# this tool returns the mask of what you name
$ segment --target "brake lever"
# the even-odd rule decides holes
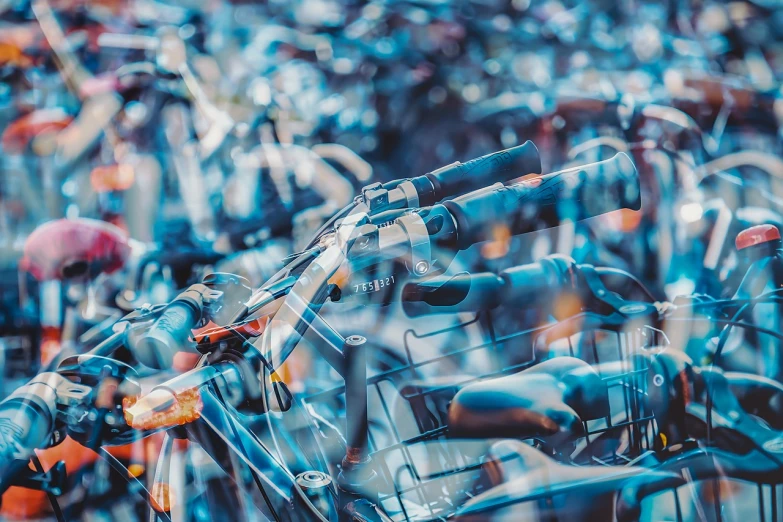
[[[129,365],[108,357],[96,355],[74,355],[63,360],[56,371],[61,380],[56,385],[58,416],[63,422],[69,436],[86,447],[94,449],[105,444],[121,444],[132,438],[131,429],[124,420],[122,403],[125,398],[138,396],[141,392],[141,388],[137,381],[138,374],[134,368]]]
[[[61,495],[67,486],[67,473],[65,460],[56,462],[48,471],[39,471],[24,467],[15,475],[10,485],[27,489],[40,491],[57,496]]]
[[[582,297],[584,302],[588,303],[588,310],[587,317],[592,318],[604,327],[621,327],[631,321],[648,321],[643,324],[657,323],[659,318],[659,311],[655,304],[641,301],[628,301],[611,291],[604,285],[596,268],[590,265],[579,265],[577,275],[582,281],[577,287],[584,290]]]

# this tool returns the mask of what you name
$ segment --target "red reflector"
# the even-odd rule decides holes
[[[742,250],[749,247],[782,239],[781,238],[780,232],[776,226],[768,224],[754,226],[744,230],[737,235],[735,242],[736,250]]]

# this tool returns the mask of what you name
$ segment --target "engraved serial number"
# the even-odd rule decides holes
[[[365,293],[378,291],[390,285],[395,283],[395,279],[393,275],[388,277],[373,280],[356,284],[353,285],[355,293]]]

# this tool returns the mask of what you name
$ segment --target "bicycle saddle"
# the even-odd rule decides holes
[[[495,443],[488,452],[482,465],[482,471],[492,487],[468,501],[457,513],[457,520],[491,520],[493,510],[502,520],[547,520],[547,515],[542,510],[552,510],[550,514],[557,513],[559,520],[593,520],[612,520],[613,494],[624,485],[627,480],[647,471],[643,468],[615,466],[574,466],[561,464],[526,443],[516,440],[503,440]]]
[[[12,153],[20,153],[25,151],[35,137],[48,132],[56,133],[66,128],[74,120],[71,116],[60,109],[39,109],[25,115],[10,123],[3,132],[1,140],[4,151]]]
[[[773,379],[753,374],[738,372],[726,372],[724,376],[728,382],[732,392],[736,397],[745,411],[762,419],[774,428],[779,430],[783,429],[783,384]]]
[[[573,357],[560,357],[543,362],[513,375],[478,382],[467,385],[456,394],[449,408],[448,419],[450,436],[468,438],[520,438],[562,436],[569,438],[583,434],[584,428],[582,421],[606,417],[609,413],[608,393],[606,385],[587,363]]]
[[[34,230],[25,243],[21,267],[29,272],[39,281],[71,278],[86,275],[93,278],[101,273],[112,273],[123,266],[131,251],[127,237],[121,229],[106,222],[84,218],[76,219],[61,219],[43,224]]]

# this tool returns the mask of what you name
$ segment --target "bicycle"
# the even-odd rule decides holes
[[[488,237],[487,226],[515,215],[514,232],[529,231],[531,223],[521,218],[520,208],[536,209],[554,225],[563,214],[576,220],[623,206],[638,208],[640,201],[631,163],[624,156],[586,168],[540,177],[536,181],[482,190],[418,211],[404,212],[410,201],[433,203],[501,175],[509,177],[514,155],[531,169],[530,145],[487,157],[383,188],[389,198],[376,198],[377,192],[365,191],[369,205],[360,201],[356,205],[363,213],[348,213],[336,230],[318,241],[325,246],[303,254],[288,266],[299,274],[273,282],[241,306],[232,323],[285,296],[282,303],[259,337],[261,351],[242,342],[239,349],[223,346],[202,360],[202,366],[160,386],[131,405],[126,399],[124,414],[117,397],[105,413],[108,419],[127,415],[135,429],[116,424],[107,430],[113,443],[130,440],[196,417],[198,422],[184,424],[185,433],[209,447],[211,456],[233,454],[253,471],[254,480],[263,485],[258,503],[268,513],[275,512],[275,502],[262,500],[269,494],[290,507],[292,499],[309,504],[288,467],[237,419],[227,405],[270,412],[274,405],[280,410],[294,411],[284,384],[277,379],[268,379],[296,346],[294,338],[268,349],[273,333],[282,325],[291,324],[297,336],[315,334],[326,340],[322,354],[335,369],[344,372],[349,390],[347,414],[348,429],[348,448],[341,470],[347,486],[367,472],[363,446],[366,439],[366,384],[363,349],[364,341],[354,336],[343,338],[318,319],[317,311],[329,297],[328,273],[339,266],[342,251],[355,252],[349,245],[360,245],[351,264],[355,269],[373,265],[386,258],[407,258],[409,270],[421,273],[428,257],[421,255],[425,241],[451,241],[451,248],[463,249]],[[230,284],[217,277],[186,292],[168,306],[134,312],[125,321],[128,325],[88,354],[76,359],[76,372],[103,365],[122,383],[132,373],[127,366],[105,358],[128,343],[139,360],[154,367],[170,364],[171,347],[180,344],[208,308],[219,300],[220,284]],[[6,433],[29,447],[46,445],[62,386],[67,379],[56,372],[31,383],[32,388],[45,390],[43,403],[22,391],[5,405],[33,415],[35,424],[17,435]],[[188,418],[154,414],[172,399],[190,405]],[[372,205],[378,210],[402,215],[380,227],[365,220]],[[268,413],[266,435],[283,447],[290,443]],[[619,200],[588,197],[586,189],[606,185]],[[359,494],[342,492],[342,504],[356,510],[364,505]],[[257,383],[247,393],[226,383]],[[431,227],[412,228],[416,221],[427,218]],[[182,391],[200,389],[200,401]],[[150,321],[154,324],[145,334],[136,329]],[[288,484],[296,492],[288,496],[279,484]],[[228,460],[218,459],[227,471],[235,469]],[[559,194],[551,189],[570,179]],[[376,260],[368,257],[366,248],[375,249]],[[317,465],[317,454],[303,460]],[[561,200],[566,209],[551,208]],[[465,177],[474,170],[478,181]],[[312,284],[319,281],[325,285],[317,290]],[[221,453],[217,448],[234,448]]]

